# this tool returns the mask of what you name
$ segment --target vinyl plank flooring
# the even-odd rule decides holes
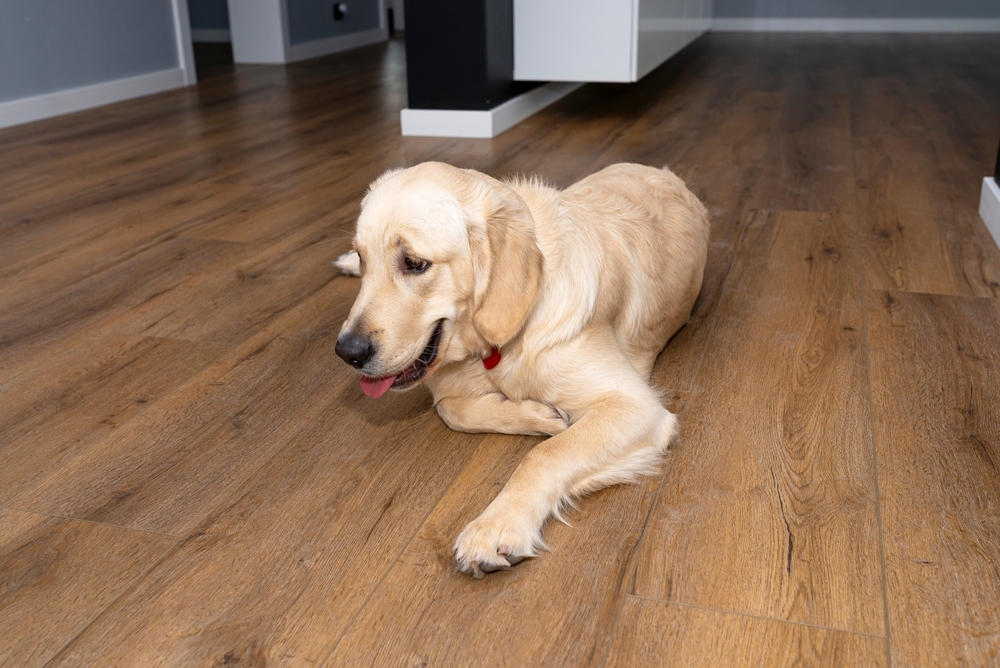
[[[348,389],[341,383],[313,419],[292,436],[281,439],[285,445],[203,522],[131,592],[121,599],[61,653],[51,665],[226,665],[231,664],[317,666],[370,596],[483,436],[451,433],[430,408],[430,396],[420,390],[380,401],[375,407],[353,382]]]
[[[889,135],[876,139],[857,138],[854,151],[858,183],[859,218],[866,287],[877,289],[974,296],[1000,297],[1000,266],[995,266],[996,254],[984,250],[983,240],[971,223],[971,215],[977,215],[971,202],[957,200],[948,180],[942,179],[934,160],[935,151],[930,143],[920,138],[901,139]]]
[[[854,215],[854,175],[851,162],[851,131],[848,97],[806,95],[785,96],[776,128],[767,137],[768,143],[765,159],[767,165],[756,191],[755,206],[762,209],[795,210]]]
[[[221,346],[160,339],[116,335],[93,339],[85,338],[68,354],[38,368],[28,377],[0,389],[0,404],[4,405],[0,418],[0,504],[10,504],[18,495],[59,470],[62,466],[143,413],[165,395],[210,365],[223,351]]]
[[[24,490],[11,504],[19,508],[175,535],[186,535],[227,498],[328,404],[327,398],[355,376],[333,353],[334,339],[289,334],[296,324],[306,321],[309,326],[332,317],[338,321],[346,315],[345,279],[284,315],[281,321],[249,338],[184,385],[148,408],[144,413],[69,460],[55,472]],[[340,308],[329,308],[332,299]]]
[[[851,128],[854,137],[863,137],[870,140],[891,135],[903,138],[925,136],[928,129],[915,101],[915,94],[901,77],[870,76],[856,78],[850,98]]]
[[[84,522],[47,517],[0,507],[0,639],[0,665],[28,668],[44,665],[133,583],[144,575],[177,541],[173,538]]]
[[[995,416],[1000,253],[976,214],[981,177],[993,166],[1000,96],[1000,42],[994,36],[714,34],[701,37],[635,85],[589,84],[492,140],[399,137],[398,112],[406,103],[405,44],[400,40],[281,67],[244,65],[219,70],[190,87],[0,131],[0,656],[9,665],[465,665],[990,665],[1000,661]],[[385,169],[436,159],[498,175],[535,174],[561,187],[619,160],[671,166],[706,204],[713,220],[705,284],[690,320],[658,358],[651,380],[684,424],[660,478],[598,492],[544,530],[552,551],[478,582],[456,572],[450,551],[458,532],[484,508],[537,438],[456,434],[443,427],[423,389],[370,401],[332,348],[360,281],[338,275],[329,263],[347,248],[366,184]]]
[[[693,668],[701,666],[712,668],[759,666],[768,668],[797,667],[888,666],[884,638],[743,616],[712,610],[629,597],[626,601],[607,665],[611,668],[676,667]]]
[[[136,248],[120,257],[116,263],[79,280],[53,288],[44,281],[31,276],[20,277],[16,282],[4,286],[0,314],[0,352],[59,331],[79,329],[100,320],[107,320],[112,313],[122,314],[163,292],[171,289],[199,270],[222,263],[233,263],[246,256],[251,249],[244,244],[175,238],[147,248]]]
[[[450,549],[464,525],[476,517],[495,496],[526,452],[539,440],[494,435],[485,439],[327,660],[324,666],[467,665],[599,665],[605,655],[611,627],[634,569],[635,547],[656,488],[655,480],[607,489],[579,502],[580,512],[568,514],[571,527],[550,520],[543,535],[551,551],[511,569],[478,581],[456,571]]]
[[[872,634],[884,634],[874,478],[862,340],[863,321],[858,260],[844,222],[830,216],[799,212],[761,213],[745,231],[693,396],[689,400],[681,442],[667,459],[665,480],[639,554],[634,592],[640,596]]]
[[[46,281],[25,279],[17,282],[22,288],[6,283],[0,284],[0,293],[7,288],[13,291],[0,300],[0,371],[6,379],[14,379],[75,347],[79,343],[113,333],[131,319],[133,310],[146,302],[178,289],[202,270],[233,265],[254,252],[253,248],[245,244],[176,238],[126,253],[112,266],[70,283],[47,288]]]
[[[691,164],[719,164],[749,166],[762,166],[769,160],[770,136],[779,131],[782,109],[785,103],[785,94],[781,92],[748,90],[734,92],[732,98],[722,102],[705,114],[701,121],[705,125],[700,130],[699,139],[690,149],[691,156],[686,154],[681,158]]]
[[[0,233],[0,278],[6,279],[7,290],[0,291],[0,300],[12,293],[11,287],[22,292],[25,285],[41,287],[51,291],[99,272],[140,251],[170,240],[186,228],[196,225],[198,221],[230,206],[240,206],[251,191],[243,188],[205,188],[204,183],[152,196],[147,193],[141,206],[128,206],[119,201],[97,212],[26,219],[6,233]]]
[[[350,238],[337,227],[321,222],[313,222],[296,231],[288,231],[284,238],[257,254],[229,267],[223,267],[213,273],[206,272],[152,298],[132,310],[128,321],[122,324],[119,331],[139,335],[238,344],[333,282],[341,280],[339,270],[332,266],[331,260],[350,249]]]
[[[1000,404],[1000,311],[997,300],[875,291],[867,300],[875,440],[882,500],[889,618],[894,664],[913,666],[993,665],[1000,661],[1000,427],[996,409]]]

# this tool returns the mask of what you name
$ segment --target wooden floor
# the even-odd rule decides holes
[[[183,666],[981,666],[1000,665],[1000,253],[976,214],[981,178],[992,170],[1000,124],[1000,36],[780,36],[712,34],[635,85],[589,85],[493,140],[401,139],[397,114],[405,104],[404,47],[399,41],[286,67],[215,65],[198,86],[0,132],[0,666]],[[347,249],[365,184],[384,169],[434,159],[502,175],[530,171],[564,186],[612,162],[670,163],[711,209],[713,228],[706,283],[692,319],[659,358],[653,380],[684,421],[661,478],[598,492],[545,532],[552,552],[479,582],[456,572],[448,552],[459,530],[484,508],[537,438],[453,433],[437,418],[423,389],[371,402],[334,352],[335,336],[360,284],[337,274],[329,262]]]

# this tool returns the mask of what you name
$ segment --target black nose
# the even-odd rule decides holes
[[[357,369],[361,369],[373,354],[374,348],[369,338],[358,335],[352,332],[340,334],[335,349],[336,354],[349,364]]]

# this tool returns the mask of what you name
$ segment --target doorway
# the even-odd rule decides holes
[[[187,0],[190,21],[196,71],[199,80],[222,72],[231,72],[234,64],[227,0]]]

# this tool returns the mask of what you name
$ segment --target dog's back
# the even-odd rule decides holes
[[[551,310],[565,315],[554,320],[581,321],[581,310],[587,311],[585,322],[612,325],[621,346],[645,373],[667,341],[687,320],[702,283],[708,245],[708,215],[703,205],[671,171],[633,164],[615,164],[584,179],[559,193],[528,182],[512,184],[532,209],[539,246],[546,261],[545,274]],[[552,313],[543,315],[548,322],[553,322]]]

